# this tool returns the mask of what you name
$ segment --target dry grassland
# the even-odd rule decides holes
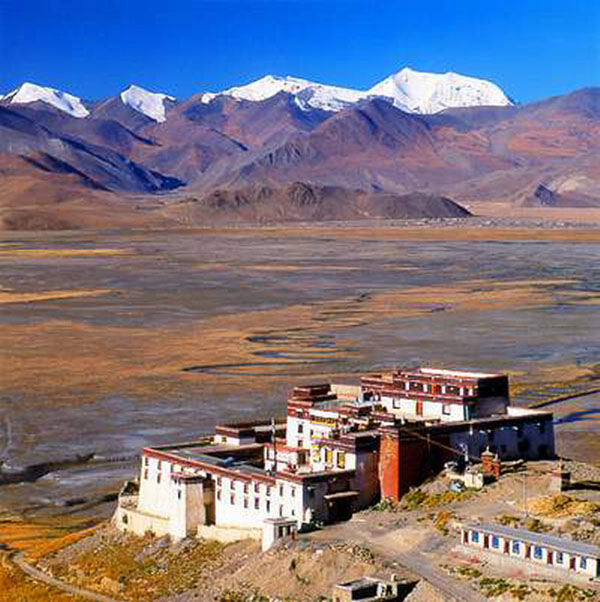
[[[115,291],[104,289],[98,289],[96,290],[82,290],[60,291],[22,292],[16,292],[5,290],[0,290],[0,304],[19,303],[28,303],[87,297],[93,297],[107,294]]]
[[[26,522],[18,518],[5,516],[0,522],[0,543],[13,550],[24,550],[29,559],[36,560],[42,556],[60,549],[87,535],[89,531],[82,531],[79,522],[62,519],[58,521],[48,521]],[[28,577],[17,567],[9,561],[9,551],[1,550],[0,555],[0,602],[83,602],[82,598],[64,593],[36,581]]]
[[[105,248],[83,249],[60,249],[26,248],[11,247],[7,248],[0,248],[0,259],[11,259],[9,258],[22,259],[26,258],[39,259],[74,258],[121,256],[131,255],[132,251],[128,249],[115,249]]]
[[[516,241],[594,243],[600,242],[600,228],[536,228],[530,227],[492,228],[465,226],[441,226],[429,225],[421,227],[388,226],[384,225],[376,229],[378,240],[388,240],[424,242],[497,242]],[[195,229],[180,232],[192,235],[226,236],[232,238],[279,237],[292,238],[321,238],[360,240],[373,240],[374,227],[344,225],[332,226],[326,225],[321,227],[304,227],[300,226],[286,227]],[[597,211],[598,219],[593,221],[600,221],[600,210]]]
[[[478,281],[439,287],[421,287],[274,309],[221,316],[181,326],[146,328],[103,326],[60,320],[36,324],[19,324],[5,327],[0,336],[0,358],[3,368],[0,378],[0,387],[7,392],[21,390],[25,382],[30,392],[60,397],[64,400],[83,400],[100,392],[117,391],[124,395],[157,397],[204,384],[232,386],[230,380],[202,371],[192,374],[181,371],[185,367],[230,365],[241,374],[250,374],[255,371],[276,377],[291,372],[318,377],[319,363],[306,361],[307,356],[319,359],[346,357],[354,352],[343,349],[352,328],[381,323],[389,319],[419,317],[435,311],[460,312],[480,312],[510,308],[534,308],[552,305],[556,300],[558,284],[566,281],[508,282]],[[337,334],[336,345],[325,350],[317,345],[315,337],[332,332]],[[280,343],[268,345],[256,338],[256,334],[279,338]],[[286,356],[285,360],[272,355],[278,352]],[[254,386],[246,380],[245,389]]]

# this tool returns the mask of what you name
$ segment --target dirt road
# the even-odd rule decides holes
[[[92,591],[79,588],[54,578],[36,568],[25,561],[23,552],[19,552],[12,557],[13,562],[25,573],[31,577],[37,580],[67,593],[75,595],[85,599],[97,602],[121,602],[121,601]]]

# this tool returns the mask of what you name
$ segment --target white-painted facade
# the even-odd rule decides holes
[[[489,426],[484,420],[469,421],[475,384],[455,385],[420,383],[419,395],[412,396],[408,381],[403,395],[381,395],[374,378],[374,389],[352,386],[316,385],[296,388],[288,403],[287,423],[276,426],[265,422],[221,425],[210,440],[144,450],[140,471],[138,496],[120,502],[115,519],[120,528],[142,534],[149,531],[179,539],[195,533],[222,533],[227,529],[253,537],[265,524],[265,520],[291,521],[299,528],[309,522],[335,520],[377,501],[380,494],[379,428],[396,428],[403,433],[408,422],[419,428],[443,429],[454,449],[466,449],[471,456],[477,456],[488,447],[503,457],[523,455],[546,457],[554,453],[553,429],[548,413],[539,413],[539,422],[531,410],[514,410],[507,406],[507,397],[488,395],[478,401],[478,414],[499,414]],[[497,378],[493,375],[459,373],[470,378]],[[504,418],[514,419],[509,425]],[[460,395],[470,403],[461,402]]]
[[[551,570],[558,575],[565,574],[586,578],[600,579],[600,547],[551,536],[543,535],[519,529],[512,529],[490,525],[468,525],[461,528],[461,542],[464,548],[482,551],[498,557],[499,561],[503,558],[520,561],[533,567],[538,566],[546,571]]]

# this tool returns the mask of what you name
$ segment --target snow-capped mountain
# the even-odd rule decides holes
[[[394,105],[403,110],[414,113],[429,114],[436,113],[448,108],[480,106],[507,106],[513,103],[498,86],[491,82],[450,72],[443,74],[420,72],[405,67],[399,72],[388,77],[371,88],[367,93],[372,96],[381,96],[391,99]]]
[[[367,90],[360,90],[318,83],[290,76],[284,77],[267,75],[246,85],[233,87],[217,93],[206,92],[199,97],[202,103],[210,103],[216,96],[223,95],[239,100],[263,101],[281,92],[292,94],[297,104],[302,110],[319,109],[330,112],[338,112],[368,98],[385,98],[403,111],[421,114],[432,114],[448,108],[483,106],[507,106],[515,103],[493,82],[449,72],[444,74],[419,72],[409,68],[405,68],[395,74],[391,75]],[[44,102],[74,117],[83,118],[91,114],[79,98],[59,90],[30,83],[24,83],[19,88],[0,98],[1,103],[30,103],[38,101]],[[166,121],[169,104],[175,102],[175,98],[167,94],[152,92],[132,84],[119,95],[123,104],[159,123]]]
[[[269,75],[243,86],[235,87],[216,93],[206,93],[200,98],[206,104],[219,95],[226,95],[240,100],[259,101],[267,99],[282,91],[294,95],[300,108],[317,108],[329,111],[339,111],[362,100],[373,97],[381,97],[391,100],[395,106],[407,112],[427,114],[435,113],[448,108],[479,106],[505,106],[513,103],[498,86],[488,81],[452,73],[441,74],[420,72],[408,68],[404,68],[365,91],[321,84],[294,77],[281,77]]]
[[[267,75],[262,78],[243,86],[234,87],[218,93],[205,93],[201,98],[202,102],[209,102],[218,95],[227,95],[239,100],[260,101],[271,97],[283,91],[294,95],[299,106],[304,109],[315,108],[331,111],[339,111],[360,100],[364,97],[365,93],[362,91],[346,88],[327,85],[289,76],[285,77]]]
[[[175,102],[175,98],[166,94],[151,92],[135,85],[131,85],[120,94],[121,99],[124,104],[158,122],[164,122],[166,119],[166,112],[165,101]]]
[[[26,82],[2,98],[3,102],[26,104],[38,101],[44,102],[74,117],[83,118],[87,116],[89,112],[82,102],[80,98],[59,90],[53,88],[40,86],[32,83]]]

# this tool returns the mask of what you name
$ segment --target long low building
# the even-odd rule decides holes
[[[236,423],[217,426],[214,437],[195,442],[144,448],[137,495],[128,489],[120,500],[115,519],[120,528],[142,534],[148,531],[180,538],[196,534],[224,537],[236,535],[260,538],[266,523],[272,532],[287,532],[291,520],[299,528],[308,524],[341,520],[385,497],[397,502],[405,492],[442,468],[448,460],[479,458],[486,448],[502,459],[522,458],[528,460],[554,457],[552,413],[512,407],[508,395],[508,379],[503,375],[422,368],[365,376],[359,385],[318,384],[294,388],[288,401],[286,420]]]
[[[545,572],[550,571],[557,576],[568,575],[591,579],[600,579],[600,547],[585,543],[522,529],[515,529],[493,524],[468,524],[461,527],[461,543],[464,548],[494,554],[500,563],[503,558],[516,561],[530,566],[532,570],[541,569]]]

